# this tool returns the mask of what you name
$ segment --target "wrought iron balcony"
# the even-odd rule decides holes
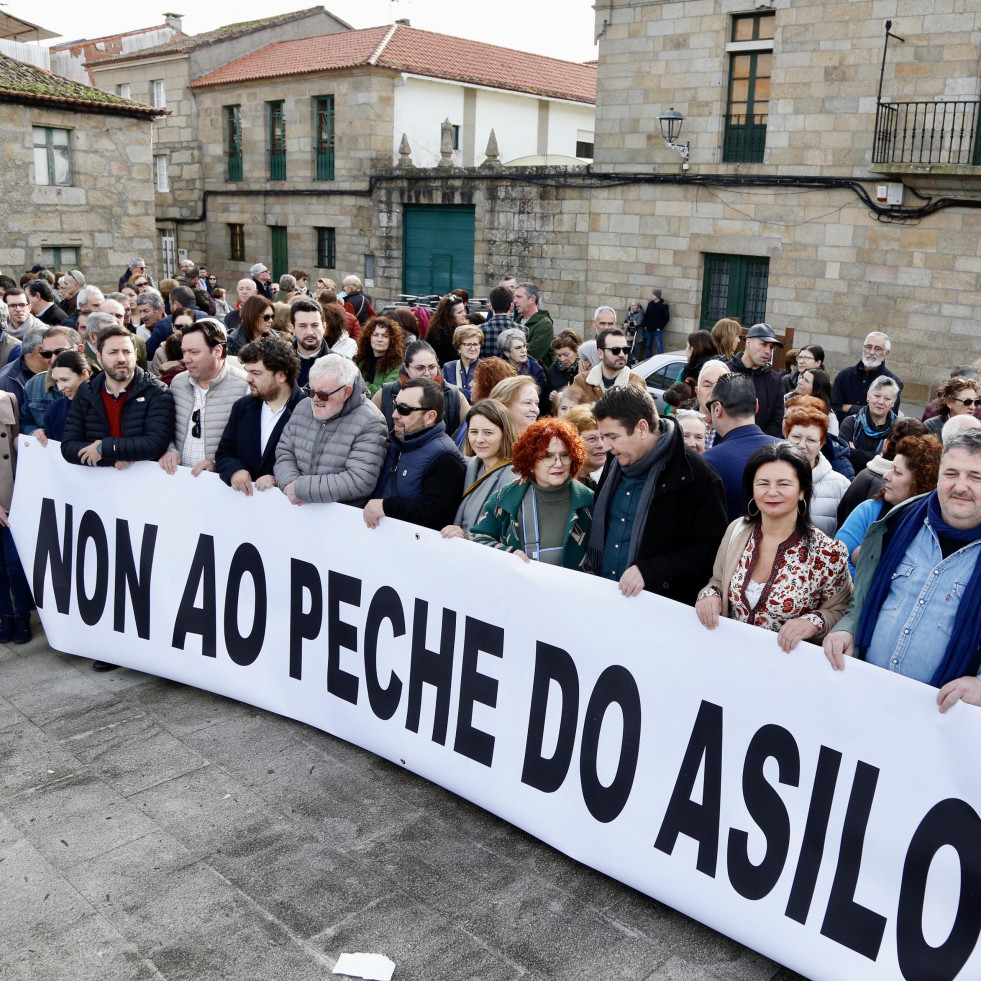
[[[873,164],[957,165],[981,165],[981,143],[978,136],[980,100],[951,100],[947,101],[877,103],[872,160]]]

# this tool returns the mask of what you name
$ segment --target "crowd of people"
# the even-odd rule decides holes
[[[773,368],[773,352],[782,342],[768,323],[744,329],[730,317],[688,336],[687,362],[662,414],[630,362],[646,317],[635,303],[623,322],[608,305],[594,311],[590,342],[572,328],[557,329],[536,286],[507,277],[490,293],[488,317],[471,311],[468,291],[452,290],[431,312],[418,306],[380,316],[355,275],[336,285],[295,270],[275,284],[261,262],[236,287],[237,303],[220,318],[217,279],[188,261],[177,280],[155,287],[142,259],[134,259],[111,294],[87,283],[81,271],[33,270],[22,285],[4,276],[0,357],[0,439],[9,441],[0,486],[0,643],[30,639],[31,593],[6,526],[18,433],[32,434],[45,446],[55,440],[68,463],[124,469],[137,461],[156,461],[167,473],[215,471],[237,493],[281,492],[292,504],[341,503],[360,509],[369,529],[390,516],[519,556],[611,580],[626,598],[648,591],[690,606],[705,629],[727,617],[773,632],[784,652],[818,642],[838,670],[849,654],[937,687],[941,711],[960,699],[981,705],[981,619],[967,613],[981,596],[981,387],[977,366],[957,366],[920,422],[901,413],[902,381],[886,367],[890,339],[877,331],[867,335],[860,360],[831,379],[818,344],[794,351],[783,374]],[[651,343],[667,321],[667,305],[654,290]]]

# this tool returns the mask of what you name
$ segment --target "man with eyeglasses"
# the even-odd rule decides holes
[[[38,352],[39,356],[44,359],[46,366],[45,370],[36,374],[26,382],[20,420],[22,434],[30,434],[43,426],[45,409],[53,402],[64,397],[52,378],[51,366],[58,354],[70,350],[83,351],[84,345],[80,336],[76,330],[60,326],[53,326],[44,331],[41,347]]]
[[[407,381],[397,395],[394,406],[394,429],[389,438],[386,458],[374,497],[364,507],[364,521],[369,528],[376,528],[382,516],[388,516],[437,530],[452,523],[462,496],[466,464],[454,442],[447,434],[444,420],[445,402],[441,385],[430,379],[418,378]]]
[[[25,290],[19,287],[9,289],[4,293],[3,298],[8,308],[10,320],[10,326],[7,331],[21,342],[29,330],[36,329],[43,329],[47,326],[32,314],[30,299]]]
[[[722,376],[715,383],[710,400],[705,405],[707,417],[716,434],[713,446],[703,454],[703,460],[711,465],[722,479],[726,497],[727,521],[731,522],[745,515],[746,502],[742,494],[742,480],[745,466],[750,456],[761,446],[778,440],[774,437],[764,433],[756,423],[757,397],[752,378],[745,375],[731,373]]]
[[[600,355],[600,363],[590,369],[587,374],[578,374],[572,385],[581,393],[583,403],[595,403],[608,389],[630,385],[646,392],[646,384],[643,378],[631,372],[627,366],[630,349],[629,343],[621,327],[611,327],[600,331],[596,338],[597,351]]]
[[[182,328],[182,359],[187,370],[175,376],[170,388],[175,404],[175,423],[172,441],[167,451],[158,459],[161,466],[168,474],[175,474],[179,466],[191,467],[192,476],[216,469],[215,458],[219,443],[236,401],[249,392],[249,386],[242,368],[227,361],[227,335],[222,324],[214,318],[204,318]]]
[[[37,374],[46,371],[49,362],[39,353],[47,328],[42,325],[28,331],[21,344],[19,356],[0,369],[0,389],[10,393],[17,399],[19,407],[23,408],[25,387],[28,381]]]
[[[848,415],[857,414],[868,402],[868,392],[873,381],[884,376],[893,379],[902,393],[903,381],[886,367],[885,362],[891,348],[889,337],[884,333],[876,331],[869,333],[864,341],[862,357],[858,364],[845,368],[837,374],[832,387],[832,407],[841,423]],[[897,394],[894,408],[898,414],[901,395]]]
[[[382,412],[367,398],[367,390],[358,368],[351,360],[337,354],[329,354],[317,360],[311,368],[306,393],[310,397],[296,406],[277,446],[274,474],[277,484],[293,505],[338,502],[363,508],[377,482],[385,456],[387,430]]]

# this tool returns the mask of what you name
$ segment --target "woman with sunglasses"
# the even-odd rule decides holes
[[[955,377],[940,387],[935,403],[939,413],[926,422],[927,432],[939,437],[944,424],[952,417],[974,413],[976,408],[981,406],[981,398],[979,398],[979,385],[977,381],[962,377]]]
[[[270,300],[260,295],[255,295],[249,297],[242,305],[240,313],[240,324],[228,337],[228,355],[235,356],[247,344],[261,337],[270,335],[281,338],[281,334],[272,328],[275,317],[275,307]]]
[[[471,530],[472,541],[517,554],[526,562],[536,561],[571,569],[585,570],[592,519],[593,492],[575,479],[587,459],[587,450],[577,430],[567,422],[548,417],[531,423],[514,444],[513,468],[521,480],[504,487],[489,499],[478,521]]]

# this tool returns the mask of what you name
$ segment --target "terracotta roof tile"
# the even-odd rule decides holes
[[[168,114],[167,110],[151,107],[60,76],[49,71],[0,54],[0,101],[11,102],[41,102],[123,114],[153,117]]]
[[[312,38],[279,42],[237,60],[193,82],[192,88],[242,82],[251,80],[320,72],[371,64],[413,74],[587,103],[596,103],[596,65],[570,62],[399,25],[358,30]]]

